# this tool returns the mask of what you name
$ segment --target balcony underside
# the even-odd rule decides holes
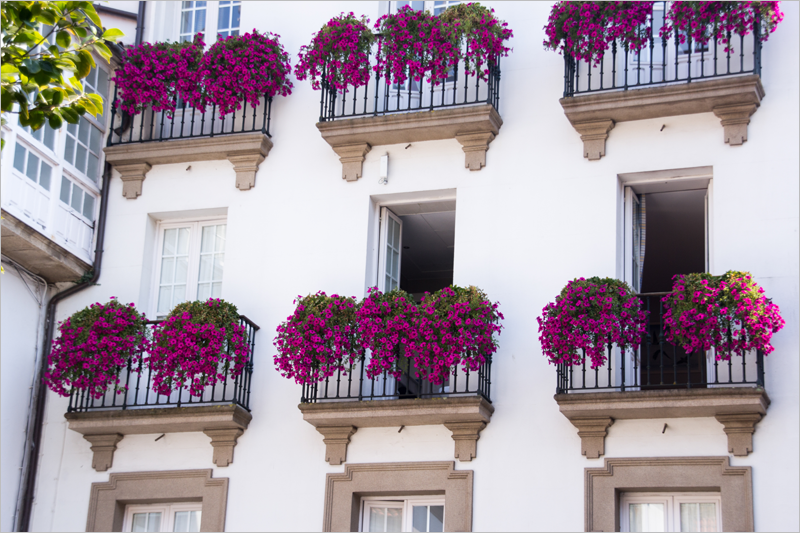
[[[75,281],[80,278],[92,267],[61,246],[57,244],[6,211],[2,210],[3,219],[1,225],[2,253],[35,274],[40,276],[50,283]]]

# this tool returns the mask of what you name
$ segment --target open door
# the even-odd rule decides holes
[[[385,293],[399,287],[402,249],[402,220],[386,207],[381,207],[380,236],[378,283],[379,290]]]

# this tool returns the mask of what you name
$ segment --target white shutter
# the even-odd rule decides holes
[[[378,286],[381,291],[387,292],[399,287],[402,246],[402,220],[385,207],[381,207],[380,251],[378,281]]]

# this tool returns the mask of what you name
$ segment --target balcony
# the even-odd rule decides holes
[[[455,457],[461,461],[471,461],[476,455],[479,435],[489,422],[494,409],[491,403],[491,358],[481,366],[477,372],[470,372],[456,367],[443,385],[435,385],[417,377],[410,359],[398,357],[399,379],[386,373],[370,378],[365,375],[365,355],[360,359],[349,372],[340,371],[321,382],[303,386],[300,407],[304,419],[312,425],[323,435],[326,446],[326,461],[333,465],[344,463],[350,438],[360,427],[399,427],[401,432],[404,426],[443,425],[451,431],[455,444]]]
[[[693,43],[689,35],[682,45],[675,35],[668,39],[658,37],[667,7],[665,2],[655,2],[649,24],[652,29],[648,45],[638,53],[630,51],[615,41],[597,65],[564,55],[564,92],[560,102],[569,121],[580,135],[584,145],[584,156],[590,160],[598,160],[605,155],[605,144],[611,129],[620,122],[711,112],[719,118],[724,129],[724,141],[733,147],[747,142],[747,126],[765,94],[760,78],[762,45],[760,24],[756,22],[754,32],[745,36],[728,33],[728,40],[732,45],[732,50],[713,40],[705,44]]]
[[[94,454],[92,466],[98,471],[104,471],[111,467],[116,444],[127,434],[161,434],[183,432],[202,432],[211,438],[214,465],[222,467],[227,466],[233,461],[233,451],[238,439],[247,428],[251,419],[250,404],[255,336],[260,327],[244,316],[240,316],[240,324],[246,329],[248,344],[248,361],[242,374],[234,378],[228,376],[228,370],[223,371],[225,378],[222,383],[207,387],[200,397],[191,396],[187,390],[181,389],[166,395],[157,394],[152,388],[152,370],[140,361],[137,369],[129,361],[126,369],[121,372],[118,392],[110,390],[101,398],[95,399],[84,391],[73,391],[70,397],[66,417],[70,429],[82,434],[91,443]],[[154,328],[161,321],[149,321],[149,327]]]
[[[348,181],[355,181],[362,176],[362,165],[365,155],[375,146],[435,140],[454,139],[460,143],[465,153],[465,167],[476,172],[486,165],[486,152],[503,124],[499,114],[500,80],[501,73],[499,59],[488,66],[488,76],[483,80],[474,75],[465,75],[463,63],[458,63],[444,83],[437,85],[425,80],[407,80],[405,84],[392,84],[374,70],[376,54],[382,37],[378,35],[369,58],[371,77],[366,86],[348,88],[339,92],[327,82],[323,74],[318,128],[323,138],[339,156],[343,166],[342,178]]]
[[[723,425],[728,438],[728,452],[743,457],[753,451],[752,437],[756,425],[766,413],[770,400],[764,387],[764,356],[762,352],[750,353],[743,357],[733,355],[728,361],[717,361],[713,353],[688,353],[680,347],[666,341],[663,317],[665,311],[660,299],[668,293],[639,294],[649,313],[648,332],[636,350],[624,353],[610,345],[607,349],[607,363],[593,370],[584,363],[581,367],[559,364],[556,369],[557,383],[555,399],[561,412],[579,431],[582,454],[589,458],[597,458],[604,454],[604,441],[608,428],[618,419],[640,419],[714,417]]]
[[[184,102],[171,117],[166,111],[156,112],[152,108],[134,116],[118,112],[119,101],[116,88],[112,107],[111,132],[105,149],[106,159],[120,173],[123,184],[123,197],[134,200],[142,194],[142,185],[148,171],[156,164],[184,163],[197,161],[228,160],[232,163],[236,176],[235,187],[244,192],[255,186],[255,177],[260,165],[268,155],[273,145],[270,134],[272,97],[261,98],[258,106],[248,105],[245,101],[241,110],[223,118],[219,117],[216,106],[202,109],[189,106]]]

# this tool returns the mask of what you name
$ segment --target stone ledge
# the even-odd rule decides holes
[[[720,118],[724,129],[724,142],[733,145],[740,145],[747,140],[747,123],[765,95],[759,75],[747,75],[655,87],[614,91],[564,98],[559,100],[570,123],[583,137],[585,130],[602,123],[606,124],[611,120],[611,125],[601,136],[595,135],[588,139],[584,138],[584,156],[592,160],[601,158],[605,152],[605,141],[611,128],[616,123],[621,122],[700,113],[713,112]]]
[[[43,235],[3,209],[2,214],[3,219],[0,224],[3,254],[51,283],[75,281],[91,269],[91,266],[64,248]]]
[[[372,427],[391,427],[433,425],[444,425],[452,432],[455,443],[454,456],[461,461],[470,461],[476,456],[479,434],[491,420],[495,407],[481,396],[444,398],[332,402],[300,404],[299,408],[303,415],[303,419],[312,425],[323,435],[326,446],[326,460],[331,464],[340,464],[346,460],[346,451],[351,437],[359,428]]]
[[[91,443],[94,454],[93,467],[100,472],[111,466],[116,445],[126,435],[189,432],[203,432],[212,439],[213,460],[216,465],[221,467],[228,466],[233,460],[233,450],[237,443],[237,439],[247,428],[252,418],[250,413],[238,405],[226,405],[116,410],[81,412],[69,412],[64,415],[68,422],[68,428],[81,434]]]
[[[597,458],[604,453],[604,440],[608,428],[614,420],[629,419],[679,418],[714,417],[722,424],[727,435],[730,453],[743,456],[752,451],[752,435],[755,430],[755,425],[766,414],[770,400],[764,388],[744,387],[721,387],[704,389],[686,389],[556,394],[554,398],[558,404],[560,412],[578,429],[582,442],[582,453],[589,458]]]
[[[461,143],[465,154],[465,167],[471,170],[480,170],[486,163],[486,150],[498,133],[503,122],[496,109],[488,104],[427,111],[422,111],[338,120],[316,123],[323,138],[340,156],[343,166],[343,179],[355,182],[361,175],[361,165],[367,152],[374,146],[437,140],[456,139]]]
[[[148,171],[156,164],[187,163],[197,161],[228,160],[233,164],[236,175],[236,187],[241,190],[248,190],[255,186],[255,177],[260,165],[268,155],[274,144],[266,134],[258,132],[219,135],[214,137],[202,137],[115,145],[104,149],[106,160],[120,172],[123,183],[123,196],[133,200],[142,194],[142,184]]]

